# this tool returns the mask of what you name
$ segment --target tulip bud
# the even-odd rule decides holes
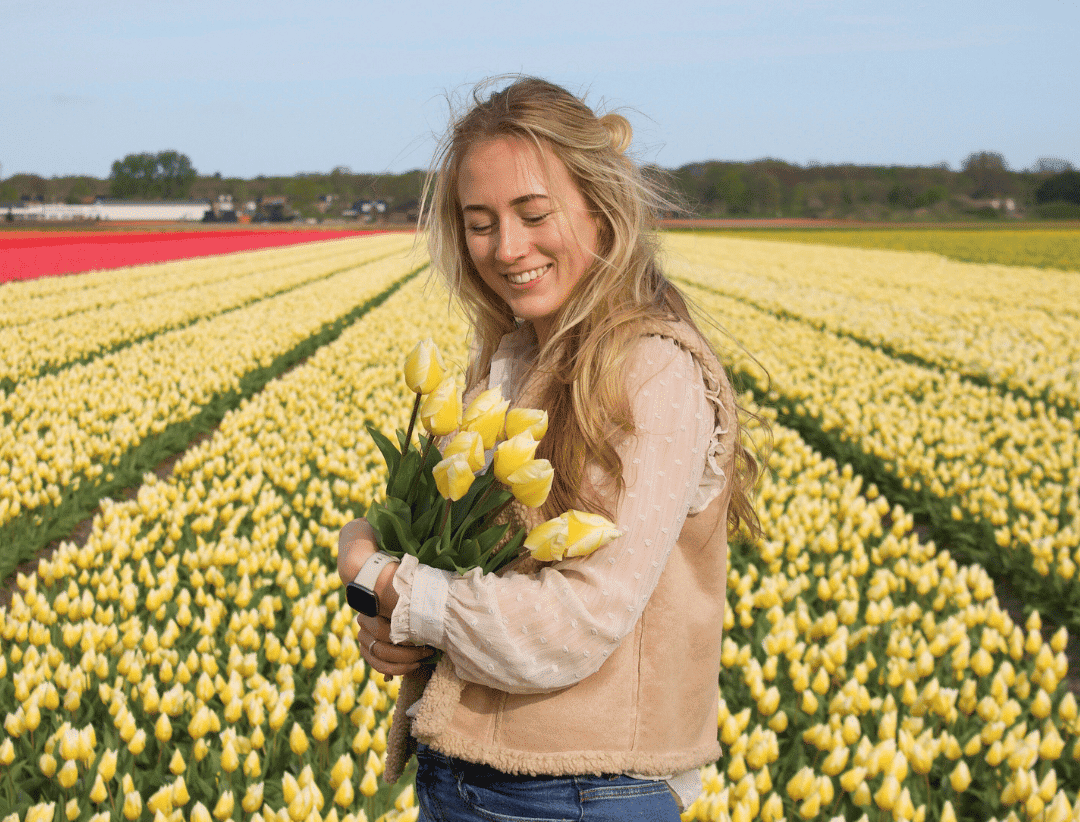
[[[478,432],[462,430],[458,433],[442,451],[442,455],[444,459],[454,456],[461,455],[467,459],[471,470],[475,472],[480,471],[485,466],[485,451],[482,438]]]
[[[89,797],[94,804],[99,804],[105,800],[108,796],[106,786],[99,772],[95,778]]]
[[[547,412],[539,409],[523,408],[514,408],[507,412],[504,424],[506,438],[510,439],[524,432],[530,433],[535,440],[540,441],[547,432],[548,424],[548,417]]]
[[[534,458],[538,443],[529,432],[523,432],[498,444],[494,453],[494,471],[498,480],[507,485],[509,476]]]
[[[563,559],[568,533],[568,517],[566,513],[558,517],[547,521],[532,529],[525,538],[524,544],[534,558],[540,561],[557,561]]]
[[[307,751],[309,743],[306,734],[299,724],[294,723],[289,739],[290,747],[294,754],[301,756]]]
[[[226,790],[220,796],[213,810],[213,816],[222,822],[232,816],[234,808],[234,797],[232,791]]]
[[[599,515],[577,510],[567,511],[568,517],[568,535],[566,547],[566,556],[586,556],[620,536],[621,532],[609,520]]]
[[[241,802],[241,807],[248,813],[254,813],[263,805],[264,782],[258,782],[249,785]]]
[[[441,353],[430,337],[419,342],[406,358],[404,370],[406,383],[412,392],[422,394],[428,394],[436,388],[442,379],[445,367]]]
[[[970,784],[972,779],[969,769],[964,760],[960,760],[949,776],[950,782],[954,790],[958,793],[965,791]]]
[[[515,498],[524,505],[531,508],[538,508],[545,502],[550,491],[554,473],[553,469],[549,461],[544,459],[530,461],[517,470],[507,478],[510,489]]]
[[[367,769],[360,783],[360,792],[366,797],[372,797],[378,790],[378,786],[376,776],[373,770]]]
[[[186,782],[183,776],[179,776],[172,786],[172,800],[175,807],[182,807],[190,800],[190,796],[186,786]]]
[[[434,391],[428,394],[421,405],[420,416],[425,427],[433,436],[444,436],[450,434],[460,426],[462,417],[461,396],[455,380],[448,377],[441,382]]]
[[[885,776],[879,789],[873,795],[874,800],[880,809],[888,811],[892,809],[896,804],[899,798],[901,791],[900,783],[894,775],[890,773]]]
[[[74,760],[67,760],[57,773],[57,778],[61,785],[65,789],[70,789],[78,779],[78,771],[77,766]]]
[[[176,749],[170,760],[169,765],[169,771],[175,775],[181,774],[186,770],[186,765],[184,758],[179,749]]]
[[[0,745],[0,765],[7,766],[11,764],[15,757],[15,751],[11,738],[6,738]]]
[[[483,439],[484,449],[492,449],[502,431],[509,402],[503,398],[500,385],[481,393],[473,400],[465,410],[462,419],[462,425],[465,429],[479,433]]]
[[[190,817],[190,822],[213,822],[209,811],[201,802],[197,802],[193,808]]]
[[[133,822],[141,816],[143,808],[142,797],[138,792],[133,791],[125,794],[123,808],[123,813],[125,817]]]
[[[442,460],[433,467],[432,472],[439,493],[446,499],[456,501],[465,495],[473,483],[475,476],[466,457],[459,454]]]

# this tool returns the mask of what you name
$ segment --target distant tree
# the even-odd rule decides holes
[[[1034,196],[1036,203],[1041,204],[1056,202],[1067,202],[1080,205],[1080,171],[1072,170],[1066,170],[1045,180],[1035,189]]]
[[[1007,165],[1002,155],[996,152],[983,151],[970,154],[965,160],[961,169],[971,182],[970,195],[977,198],[983,198],[1001,194],[1009,193],[1011,186],[1011,181]]]
[[[1044,157],[1037,160],[1032,169],[1036,173],[1043,173],[1058,174],[1062,172],[1073,170],[1072,164],[1067,160],[1056,158]]]
[[[113,163],[109,179],[109,192],[111,196],[122,199],[182,199],[187,198],[198,175],[187,155],[170,150],[155,153],[130,154]]]
[[[79,204],[86,198],[93,196],[94,190],[92,178],[85,176],[79,176],[73,180],[65,198],[65,202],[69,204]]]

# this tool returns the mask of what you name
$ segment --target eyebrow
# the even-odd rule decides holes
[[[510,201],[510,206],[515,206],[531,202],[540,199],[550,200],[549,195],[536,193],[519,196]],[[463,211],[486,211],[490,210],[486,206],[478,205],[464,205],[462,208]]]

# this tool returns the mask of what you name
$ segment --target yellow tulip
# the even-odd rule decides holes
[[[0,765],[6,766],[11,764],[15,757],[15,751],[11,738],[6,738],[0,745]]]
[[[125,794],[123,808],[123,813],[125,817],[133,822],[141,816],[143,809],[142,796],[137,792],[133,791]]]
[[[568,533],[568,515],[564,514],[545,522],[532,529],[526,537],[524,544],[534,558],[540,561],[557,561],[563,559]]]
[[[172,800],[175,807],[183,807],[190,800],[190,796],[186,787],[186,783],[183,776],[179,776],[172,786]]]
[[[531,508],[537,508],[544,504],[550,491],[554,473],[553,469],[549,461],[545,459],[530,460],[507,478],[510,490],[516,499],[522,504]]]
[[[346,754],[342,754],[335,763],[330,774],[330,781],[331,787],[337,788],[343,782],[351,780],[354,772],[354,767],[353,758]]]
[[[879,808],[887,811],[892,809],[896,804],[899,798],[901,791],[900,783],[894,775],[890,773],[885,776],[877,792],[872,795]]]
[[[444,436],[450,434],[460,426],[462,417],[461,395],[456,382],[453,378],[447,377],[435,389],[424,398],[420,411],[421,420],[430,434],[437,436]]]
[[[567,512],[568,518],[568,534],[565,552],[565,556],[585,556],[606,545],[622,534],[609,520],[599,515],[577,510],[571,510]]]
[[[432,472],[438,490],[441,496],[452,501],[457,501],[465,495],[475,480],[475,476],[467,458],[463,455],[458,454],[442,460],[433,467]]]
[[[245,775],[252,778],[256,778],[261,775],[261,764],[259,756],[255,750],[250,750],[245,759],[243,765],[243,770]]]
[[[289,740],[290,748],[294,754],[301,756],[307,751],[309,744],[306,734],[299,724],[295,723],[290,733]]]
[[[193,808],[190,817],[190,822],[212,822],[212,818],[209,811],[201,802],[197,802]]]
[[[241,802],[241,807],[249,814],[254,813],[263,805],[264,782],[258,782],[249,785]]]
[[[506,438],[509,439],[521,433],[527,432],[531,434],[534,439],[539,440],[546,434],[548,426],[548,417],[547,412],[539,409],[523,408],[513,408],[507,412],[504,425]]]
[[[373,770],[367,769],[360,783],[360,790],[363,795],[370,798],[378,791],[378,785],[376,775]]]
[[[527,431],[499,443],[494,452],[494,471],[498,481],[508,485],[508,477],[528,462],[534,459],[539,442]]]
[[[1055,727],[1051,726],[1049,732],[1045,734],[1038,750],[1041,758],[1048,760],[1053,760],[1059,758],[1062,752],[1065,744],[1060,735]]]
[[[220,796],[213,810],[213,816],[222,822],[232,816],[234,808],[234,797],[232,791],[226,790]]]
[[[793,800],[797,802],[805,799],[813,788],[815,780],[813,770],[808,766],[804,766],[787,782],[787,792],[789,797]]]
[[[147,801],[147,809],[156,816],[157,812],[166,815],[171,814],[173,810],[172,790],[170,786],[163,786],[153,793]]]
[[[137,756],[142,753],[146,746],[147,740],[145,729],[139,728],[128,744],[128,750],[133,754]]]
[[[98,773],[95,778],[89,797],[95,804],[99,804],[105,800],[108,796],[106,787],[100,773]]]
[[[463,431],[458,432],[442,451],[442,455],[444,459],[457,455],[465,456],[472,471],[477,472],[484,468],[485,462],[485,450],[483,446],[483,440],[479,433],[472,431]]]
[[[63,788],[68,789],[72,787],[78,779],[78,770],[74,760],[67,760],[60,769],[57,775],[57,779]]]
[[[411,392],[422,394],[427,394],[434,390],[442,380],[445,369],[445,365],[440,351],[430,337],[417,343],[406,359],[404,369],[405,380]]]
[[[171,758],[169,764],[169,771],[175,775],[182,774],[186,768],[186,764],[182,755],[179,749],[176,749]]]
[[[502,432],[509,402],[502,397],[501,385],[480,393],[465,410],[462,419],[462,427],[466,430],[477,432],[481,435],[485,449],[492,449]]]
[[[170,740],[172,736],[172,727],[168,715],[162,712],[155,724],[154,734],[156,739],[161,742],[166,742]]]
[[[950,774],[949,778],[951,786],[958,793],[965,791],[970,784],[972,779],[968,766],[964,760],[960,760]]]
[[[226,740],[222,752],[220,760],[220,764],[223,770],[227,773],[232,773],[240,766],[239,758],[231,738]],[[289,742],[292,743],[291,737]]]
[[[48,753],[43,753],[39,759],[39,767],[42,773],[48,778],[52,778],[55,774],[57,770],[57,761],[54,756]]]
[[[347,780],[340,783],[336,788],[333,800],[336,804],[344,808],[350,807],[353,803],[355,798],[355,794],[351,780]]]

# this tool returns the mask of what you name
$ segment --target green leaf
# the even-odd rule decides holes
[[[401,451],[395,448],[392,442],[383,434],[371,425],[365,427],[382,454],[388,470],[388,475],[392,477],[397,469],[401,456]],[[399,438],[404,436],[399,432]]]
[[[405,499],[408,492],[413,483],[413,479],[420,470],[421,460],[420,454],[414,449],[410,449],[403,457],[397,471],[393,475],[393,480],[387,487],[387,498],[392,497],[400,499]]]
[[[517,555],[526,536],[526,531],[523,527],[515,535],[498,553],[490,558],[481,565],[484,573],[490,573],[498,570],[511,561]]]

